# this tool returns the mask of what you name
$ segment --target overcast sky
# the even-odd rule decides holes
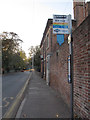
[[[31,45],[32,46],[40,45],[40,43],[42,39],[43,34],[48,18],[53,18],[53,14],[57,14],[61,15],[66,14],[66,15],[71,14],[73,19],[73,0],[0,0],[0,33],[2,33],[4,31],[10,32],[14,32],[18,34],[19,36],[23,41],[22,47],[23,49],[26,53],[28,56],[28,47],[29,49]]]

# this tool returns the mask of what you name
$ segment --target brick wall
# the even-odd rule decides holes
[[[83,21],[83,19],[84,21],[86,17],[90,15],[90,2],[84,3],[86,2],[73,2],[74,18],[76,21],[76,26],[78,27]]]
[[[46,66],[47,62],[47,56],[51,51],[51,47],[52,35],[52,31],[50,26],[52,25],[52,19],[48,19],[45,29],[43,35],[42,40],[40,46],[41,50],[41,54],[43,57],[43,59],[41,63],[41,68],[42,76],[45,80],[46,78],[46,74],[47,64]],[[49,39],[49,43],[48,41]],[[48,43],[48,44],[47,45],[47,43]],[[48,47],[48,45],[49,45],[49,46]]]
[[[53,55],[51,56],[50,63],[50,85],[55,89],[59,91],[62,97],[69,107],[70,107],[70,84],[68,84],[68,62],[69,48],[68,44],[67,35],[64,42],[61,46],[57,43],[57,40],[56,35],[53,35],[52,40],[52,49]]]
[[[74,54],[74,62],[73,60],[74,64],[74,110],[75,112],[78,116],[84,118],[82,117],[86,118],[86,117],[90,118],[90,15],[73,33],[74,44],[72,45],[74,45],[74,49],[73,52],[74,50],[73,56]]]
[[[74,19],[76,19],[77,23],[76,23],[78,27],[80,25],[85,18],[85,2],[73,2],[74,10]]]
[[[75,25],[74,27],[73,38],[73,50],[74,64],[73,68],[74,74],[74,110],[77,115],[82,118],[86,118],[84,117],[90,118],[90,104],[89,106],[90,100],[90,16],[88,16],[80,25],[80,26],[75,29]],[[46,59],[45,57],[51,52],[52,54],[50,58],[50,86],[59,91],[62,97],[69,107],[70,107],[70,85],[68,82],[68,64],[69,48],[67,39],[67,35],[65,35],[65,39],[64,43],[60,46],[59,45],[57,42],[57,40],[56,35],[52,34],[52,26],[48,26],[48,28],[44,35],[43,41],[42,43],[45,48],[41,50],[44,50],[46,55],[44,55],[44,59]],[[46,35],[49,35],[49,47],[47,50],[47,42]],[[46,65],[46,63],[44,67],[45,69]],[[74,21],[75,23],[76,25],[76,21]],[[47,62],[46,60],[45,62]]]
[[[73,33],[73,38],[74,42],[73,43],[74,61],[74,81],[74,110],[77,115],[82,118],[90,117],[90,104],[89,106],[90,100],[90,16],[88,17],[87,17]],[[52,53],[53,53],[50,60],[50,85],[55,89],[59,91],[61,95],[64,100],[68,105],[70,108],[70,84],[68,84],[68,58],[69,52],[68,52],[69,47],[67,41],[67,36],[65,36],[65,41],[60,47],[58,44],[56,39],[56,35],[53,35],[52,38]]]
[[[90,2],[87,2],[85,6],[86,10],[86,18],[89,14],[90,16]]]

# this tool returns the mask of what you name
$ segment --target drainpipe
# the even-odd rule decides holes
[[[41,61],[42,67],[41,65],[42,69],[42,74],[41,72],[42,75],[41,75],[43,79],[43,56],[42,54],[41,56]]]
[[[42,71],[42,79],[44,76],[44,43],[43,45],[43,60]]]
[[[73,77],[73,38],[71,34],[71,62],[70,60],[71,66],[70,65],[71,69],[71,119],[73,120],[74,115],[73,110],[73,91],[74,93],[73,88],[73,82],[74,84]]]

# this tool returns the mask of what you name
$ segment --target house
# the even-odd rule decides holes
[[[74,9],[74,20],[72,20],[72,25],[73,45],[73,82],[74,92],[73,90],[74,97],[73,95],[74,103],[74,114],[82,118],[90,118],[90,105],[89,107],[90,101],[90,57],[90,2],[84,3],[86,2],[75,2],[73,3]],[[46,84],[49,85],[60,93],[64,101],[67,103],[68,107],[70,107],[70,85],[68,82],[68,62],[69,50],[68,39],[68,35],[64,35],[64,43],[61,45],[58,44],[57,39],[57,35],[55,34],[53,34],[53,19],[48,19],[45,30],[43,34],[43,37],[40,45],[41,49],[41,69],[42,77],[46,80]]]

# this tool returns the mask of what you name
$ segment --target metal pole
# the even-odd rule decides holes
[[[71,120],[73,120],[74,115],[72,114],[74,114],[73,111],[73,38],[71,33],[71,53],[70,58],[71,56],[70,64],[71,62],[70,67],[71,71],[70,69],[71,75]]]
[[[71,114],[71,120],[73,120],[74,115],[72,114],[74,114],[73,109],[73,43],[72,30],[72,26],[71,15],[69,15],[70,24],[70,28],[71,38],[71,43],[70,41],[69,46],[70,60],[70,80],[71,88],[70,91],[71,95],[70,99],[71,97],[70,101],[71,105],[69,106],[71,106],[70,110]]]

